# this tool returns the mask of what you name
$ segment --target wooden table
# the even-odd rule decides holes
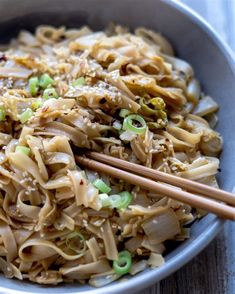
[[[138,293],[139,294],[224,294],[235,294],[235,223],[228,222],[221,233],[217,237],[204,251],[176,273],[152,287]],[[205,18],[229,45],[235,52],[235,0],[180,0],[192,8]]]

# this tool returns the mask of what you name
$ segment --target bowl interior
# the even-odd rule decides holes
[[[192,64],[205,92],[210,94],[220,105],[218,130],[224,138],[224,149],[221,159],[221,167],[222,171],[219,176],[220,187],[231,191],[234,185],[233,175],[235,171],[235,136],[233,122],[235,103],[234,95],[235,91],[235,73],[233,61],[223,45],[211,31],[198,19],[174,1],[148,0],[131,0],[119,1],[101,0],[97,1],[93,0],[80,1],[76,0],[43,0],[39,1],[23,0],[19,2],[14,0],[1,0],[0,5],[0,42],[5,42],[18,33],[20,29],[27,29],[32,30],[39,24],[64,25],[70,27],[78,27],[84,24],[88,24],[95,30],[104,28],[110,21],[126,25],[133,29],[138,26],[145,26],[161,32],[170,40],[178,55]],[[41,286],[30,283],[7,279],[0,275],[0,289],[1,293],[45,293],[86,293],[104,293],[120,293],[139,290],[165,277],[177,269],[202,250],[217,233],[223,222],[210,214],[192,226],[192,237],[187,241],[181,244],[178,248],[167,255],[166,263],[162,268],[144,272],[122,283],[118,282],[99,290],[87,286],[77,285]]]

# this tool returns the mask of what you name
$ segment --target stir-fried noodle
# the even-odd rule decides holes
[[[215,177],[219,164],[217,157],[221,150],[222,140],[218,133],[212,130],[218,120],[214,112],[219,108],[212,98],[203,93],[191,67],[186,61],[176,58],[168,41],[159,34],[140,27],[132,35],[126,28],[114,26],[103,32],[92,32],[87,26],[80,29],[70,29],[39,26],[34,35],[23,30],[19,35],[0,56],[0,206],[0,270],[9,278],[27,279],[42,284],[56,284],[61,282],[86,281],[95,286],[102,286],[115,280],[127,273],[133,275],[148,268],[163,265],[164,241],[169,240],[181,241],[189,237],[189,223],[203,213],[177,201],[140,188],[107,176],[83,169],[76,165],[74,154],[85,149],[89,149],[213,186],[217,186]]]

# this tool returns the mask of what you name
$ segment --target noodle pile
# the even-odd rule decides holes
[[[212,98],[202,93],[199,83],[195,78],[192,67],[186,62],[173,56],[173,50],[168,41],[159,34],[140,27],[132,34],[125,28],[113,25],[103,32],[92,32],[87,26],[80,29],[70,29],[39,26],[34,35],[23,30],[0,56],[0,253],[0,270],[9,278],[25,279],[42,284],[55,284],[63,282],[88,282],[94,286],[102,286],[119,278],[127,272],[133,275],[148,268],[163,265],[164,242],[168,240],[181,241],[189,237],[189,224],[202,213],[182,203],[95,172],[84,170],[76,165],[74,154],[89,149],[213,186],[217,186],[215,177],[219,164],[218,156],[222,146],[222,138],[212,129],[218,120],[214,112],[219,108]],[[127,203],[121,207],[112,204],[124,194],[129,196]],[[99,178],[109,193],[101,192],[93,182]],[[120,268],[129,266],[127,270],[115,270],[118,259]],[[120,252],[124,252],[127,261],[122,263]]]

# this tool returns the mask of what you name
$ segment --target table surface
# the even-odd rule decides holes
[[[221,233],[217,237],[205,250],[184,267],[166,279],[155,285],[137,294],[208,294],[235,294],[235,223],[228,222]],[[230,46],[235,52],[235,0],[180,0],[189,6],[205,18],[220,35]]]

